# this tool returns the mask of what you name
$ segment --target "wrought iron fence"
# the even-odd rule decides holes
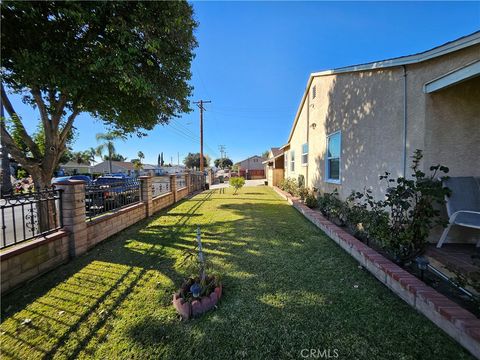
[[[177,175],[176,178],[176,188],[177,190],[182,188],[186,187],[185,175]]]
[[[152,187],[153,197],[154,197],[167,193],[171,191],[170,186],[170,180],[169,176],[161,176],[159,177],[154,177],[152,183]]]
[[[52,188],[50,189],[3,197],[0,201],[0,210],[1,232],[2,240],[0,248],[4,248],[41,236],[51,233],[59,229],[63,226],[62,211],[62,190]]]
[[[111,212],[140,201],[140,186],[138,180],[130,180],[126,181],[121,181],[98,185],[86,185],[85,196],[86,216],[89,220],[102,214]]]

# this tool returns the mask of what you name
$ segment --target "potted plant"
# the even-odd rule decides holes
[[[195,245],[193,249],[189,249],[185,251],[185,257],[183,263],[189,267],[195,269],[196,275],[190,277],[185,280],[179,290],[173,296],[173,304],[178,313],[185,319],[200,315],[216,307],[217,304],[222,295],[222,285],[218,275],[207,274],[206,269],[206,262],[202,246],[200,228],[197,228],[197,235]]]

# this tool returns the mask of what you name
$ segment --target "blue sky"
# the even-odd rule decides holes
[[[410,54],[423,51],[480,29],[480,2],[427,2],[423,3],[407,2],[194,2],[195,16],[200,25],[196,33],[199,44],[192,67],[194,92],[193,100],[211,100],[213,104],[208,104],[204,122],[205,146],[204,151],[213,159],[219,156],[218,144],[225,145],[229,157],[236,161],[262,152],[272,146],[279,146],[285,144],[296,111],[310,73],[332,68]],[[199,114],[192,104],[193,112],[182,116],[168,126],[158,126],[144,138],[133,138],[116,144],[117,151],[132,160],[140,149],[146,154],[146,163],[156,163],[158,154],[163,151],[165,160],[177,163],[177,152],[181,163],[187,152],[199,152]],[[81,114],[76,122],[78,136],[73,148],[80,151],[96,145],[95,134],[105,131],[101,121],[92,119],[88,114]],[[24,105],[17,96],[12,101],[31,131],[38,125],[38,114]]]

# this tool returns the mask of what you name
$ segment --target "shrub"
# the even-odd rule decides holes
[[[284,178],[280,184],[280,187],[282,190],[287,192],[294,196],[297,196],[298,194],[298,188],[297,181],[293,178],[286,178],[285,180]]]
[[[316,208],[318,204],[317,198],[316,197],[314,191],[309,191],[305,198],[305,204],[310,208]]]
[[[243,187],[245,183],[245,179],[242,177],[231,177],[229,181],[230,186],[234,187],[234,189],[235,189],[233,194],[236,195],[239,189]]]
[[[336,189],[331,193],[326,193],[322,195],[318,198],[318,206],[321,212],[330,219],[334,220],[340,224],[344,224],[346,217],[346,207],[345,203],[341,201],[338,197],[338,192]]]
[[[303,186],[302,186],[297,189],[297,193],[301,200],[304,201],[309,193],[309,189]]]
[[[430,172],[428,176],[418,168],[423,157],[422,151],[417,149],[414,153],[411,170],[413,170],[412,179],[400,177],[396,179],[391,178],[388,172],[379,177],[390,185],[386,192],[386,199],[383,203],[384,208],[389,212],[390,228],[387,235],[383,240],[386,247],[399,262],[404,262],[412,259],[424,251],[430,231],[436,225],[446,226],[447,222],[440,218],[439,208],[445,205],[445,196],[449,195],[450,190],[442,186],[442,181],[445,177],[438,178],[439,173],[447,174],[449,169],[441,164],[430,167]]]

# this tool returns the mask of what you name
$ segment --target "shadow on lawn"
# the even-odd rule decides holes
[[[115,351],[114,341],[119,341],[129,348],[125,357],[147,358],[160,353],[162,357],[201,357],[209,353],[218,358],[235,357],[279,358],[296,357],[302,346],[338,346],[351,350],[356,347],[376,349],[381,352],[398,347],[397,339],[402,338],[408,349],[419,345],[417,337],[403,338],[410,327],[422,327],[421,333],[435,344],[447,343],[445,336],[431,326],[418,326],[426,321],[401,302],[393,300],[389,291],[380,286],[373,286],[371,276],[358,269],[355,262],[327,239],[323,239],[318,230],[286,203],[277,203],[277,198],[261,202],[234,196],[231,201],[211,207],[209,202],[215,190],[187,202],[182,202],[150,219],[143,221],[95,248],[88,254],[7,296],[3,306],[15,306],[7,313],[16,324],[16,329],[1,329],[37,358],[49,358],[59,354],[70,359],[83,355],[95,355],[97,344],[106,341],[106,336],[115,329],[117,337],[106,345],[106,351]],[[201,319],[187,322],[179,322],[171,305],[171,295],[182,281],[183,274],[177,267],[182,251],[193,244],[200,211],[208,214],[201,225],[205,254],[223,276],[224,294],[217,310],[204,315]],[[25,316],[32,317],[32,327],[42,321],[54,323],[60,336],[50,332],[48,326],[32,328],[20,325]],[[139,300],[138,296],[150,296],[140,308],[134,307],[135,315],[120,309],[128,302]],[[16,348],[6,348],[8,353],[19,359],[27,358]],[[33,341],[42,330],[45,337],[55,338],[53,342]],[[402,324],[392,313],[406,315]],[[162,278],[161,287],[151,285],[159,281],[158,276]],[[361,284],[359,289],[352,288],[354,283]],[[13,314],[23,308],[22,315]],[[108,352],[108,356],[115,357],[115,352]],[[217,210],[220,218],[214,219]]]
[[[182,233],[186,223],[195,217],[202,215],[194,213],[213,195],[213,191],[205,194],[202,201],[197,201],[183,212],[175,212],[175,208],[186,201],[179,202],[173,207],[163,211],[155,217],[175,217],[175,222],[167,228],[163,228],[159,231],[146,225],[155,218],[146,219],[97,246],[86,254],[6,295],[2,299],[2,321],[1,329],[3,340],[1,350],[12,358],[52,358],[60,349],[67,358],[74,359],[83,351],[87,353],[93,350],[86,347],[93,338],[100,343],[106,334],[97,333],[106,323],[109,318],[122,304],[135,288],[148,281],[152,276],[151,270],[160,272],[172,286],[165,291],[172,294],[175,288],[173,284],[181,282],[182,276],[175,271],[175,258],[167,255],[167,248],[184,244]],[[30,340],[47,336],[49,342],[41,341],[37,344]],[[8,342],[19,344],[22,349],[9,349]],[[50,325],[45,324],[50,324],[61,332],[49,333]],[[68,343],[68,351],[62,348]],[[25,319],[31,319],[26,325]]]

